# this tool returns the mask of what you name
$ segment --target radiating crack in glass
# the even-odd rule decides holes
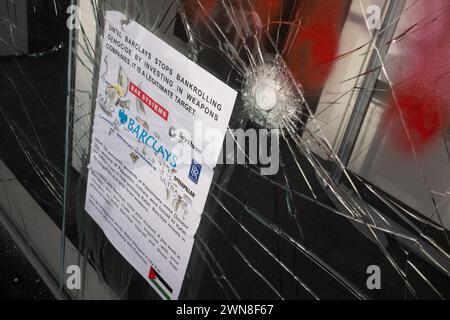
[[[102,1],[91,0],[83,2],[84,8],[92,12],[94,21],[85,18],[77,32],[76,45],[72,48],[77,68],[84,68],[83,77],[92,84],[92,89],[74,88],[70,94],[73,98],[73,158],[83,164],[77,188],[84,188],[89,143],[99,65],[105,10],[118,10],[125,13],[129,21],[135,20],[176,47],[184,37],[186,56],[220,76],[220,78],[240,93],[229,128],[250,127],[281,130],[280,172],[274,176],[261,176],[257,165],[250,164],[228,171],[220,166],[216,170],[225,172],[210,190],[209,205],[203,214],[201,230],[197,235],[193,255],[206,267],[200,271],[188,269],[187,280],[198,277],[200,272],[209,273],[226,298],[246,298],[257,294],[241,284],[242,280],[219,253],[217,241],[227,243],[232,252],[229,256],[241,262],[242,274],[253,273],[255,288],[267,288],[271,297],[282,299],[296,297],[318,299],[329,296],[326,286],[334,286],[333,292],[347,292],[351,298],[369,299],[377,296],[365,288],[365,269],[351,270],[353,261],[342,262],[334,252],[333,243],[327,243],[327,250],[320,240],[331,235],[316,233],[321,224],[337,223],[348,226],[348,241],[361,241],[361,236],[378,250],[378,260],[368,264],[383,264],[389,277],[398,277],[405,290],[405,298],[420,298],[423,283],[440,299],[449,298],[450,256],[449,252],[450,242],[444,220],[448,215],[448,190],[434,190],[424,169],[425,164],[409,128],[410,119],[400,100],[401,94],[391,67],[396,57],[386,55],[389,45],[404,42],[449,15],[449,5],[442,5],[425,17],[413,21],[386,44],[377,41],[392,30],[404,16],[424,5],[424,0],[408,1],[401,12],[379,30],[371,30],[366,10],[369,1],[353,1],[335,0],[319,1],[317,7],[300,0],[259,2],[255,1],[207,0],[163,1],[153,5],[145,1]],[[340,113],[324,122],[322,115],[347,103],[349,96],[391,94],[399,119],[399,128],[405,135],[419,175],[433,205],[433,215],[424,217],[353,172],[350,166],[371,148],[372,141],[364,145],[344,163],[338,149],[325,132],[344,116]],[[19,85],[1,65],[1,76],[14,90],[31,131],[24,132],[9,110],[0,105],[0,114],[9,126],[11,134],[41,181],[58,202],[62,203],[62,168],[47,156],[46,145],[40,138],[40,132],[18,90]],[[347,9],[359,6],[358,18],[363,18],[368,39],[341,53],[325,54],[316,65],[303,56],[313,55],[320,58],[327,47],[313,42],[321,40],[315,36],[334,29],[322,23],[310,25],[311,17],[334,6]],[[354,81],[354,86],[339,92],[331,101],[317,100],[317,96],[329,94],[330,88],[324,85],[334,65],[358,55],[375,56],[376,64],[362,68],[359,74],[339,74],[338,84]],[[42,52],[23,53],[15,45],[16,24],[7,17],[1,17],[0,24],[2,30],[0,42],[17,52],[17,56],[33,59],[49,56],[66,48],[67,43],[58,43]],[[103,242],[90,243],[82,229],[86,219],[80,219],[78,228],[84,247],[82,252],[99,257],[106,256]],[[53,123],[57,121],[30,79],[14,58],[21,75]],[[256,184],[272,188],[273,199],[266,199],[265,210],[257,203],[259,189]],[[378,73],[386,82],[387,88],[364,87],[366,78]],[[444,275],[446,284],[438,283],[424,267]],[[440,136],[450,165],[447,141],[448,131]],[[212,56],[221,58],[222,70],[207,61]],[[132,280],[130,275],[119,296],[125,296]],[[359,252],[360,266],[366,267],[364,252]],[[55,16],[65,12],[54,1]],[[182,31],[173,36],[173,26],[182,25]],[[296,295],[284,287],[295,283]],[[236,180],[242,179],[247,185],[236,188]],[[291,259],[279,250],[293,250]],[[442,70],[441,77],[447,77],[450,70]],[[195,298],[190,292],[187,284],[186,297]],[[249,248],[257,250],[264,258],[255,255]]]

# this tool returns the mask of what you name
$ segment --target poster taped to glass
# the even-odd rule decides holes
[[[85,209],[101,228],[114,246],[147,281],[163,299],[178,299],[193,245],[194,239],[212,180],[214,170],[237,95],[235,91],[135,22],[122,23],[126,18],[117,11],[107,11],[102,58],[92,138]],[[214,132],[208,139],[207,146],[202,142],[206,132]]]

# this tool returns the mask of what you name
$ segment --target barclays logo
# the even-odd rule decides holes
[[[121,124],[126,124],[128,120],[128,116],[127,115],[123,109],[122,108],[119,112],[119,119]]]

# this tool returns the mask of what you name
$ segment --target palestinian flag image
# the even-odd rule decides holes
[[[158,273],[155,269],[151,266],[149,274],[149,278],[151,281],[164,297],[168,300],[170,300],[170,295],[173,291],[171,287],[168,284]]]

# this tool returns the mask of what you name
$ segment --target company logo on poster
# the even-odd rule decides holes
[[[142,90],[137,86],[134,83],[130,82],[129,87],[130,92],[131,92],[138,98],[148,106],[153,112],[159,116],[164,120],[167,121],[169,116],[169,112]]]
[[[189,173],[189,179],[193,181],[195,184],[199,184],[198,183],[202,168],[202,165],[197,162],[193,159],[192,162]]]

